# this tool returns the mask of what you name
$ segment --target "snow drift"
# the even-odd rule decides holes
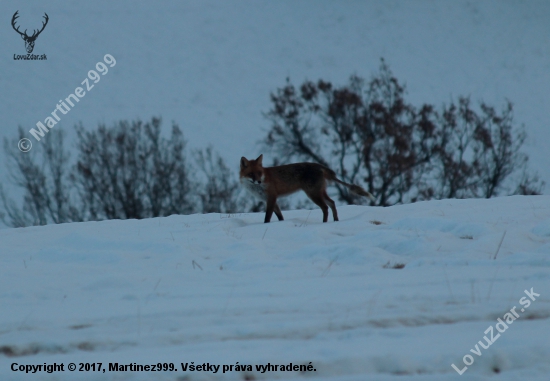
[[[73,380],[249,380],[258,379],[381,380],[397,379],[446,380],[458,377],[451,364],[462,370],[473,358],[461,378],[480,380],[499,373],[500,380],[546,380],[550,367],[550,345],[547,337],[550,312],[550,196],[516,196],[484,200],[441,200],[385,208],[357,206],[339,207],[340,222],[321,223],[321,210],[286,211],[284,221],[263,224],[263,213],[224,215],[217,214],[178,216],[143,220],[107,221],[0,230],[0,380]],[[478,345],[492,325],[514,306],[519,316],[487,350]],[[157,372],[108,370],[110,365],[173,363],[176,370]],[[32,375],[10,369],[14,365],[64,364],[64,371],[49,373],[41,371]],[[307,365],[311,364],[315,371],[256,371],[256,365]],[[102,363],[102,371],[67,371],[68,363]],[[520,299],[531,289],[540,295],[521,313]],[[190,370],[190,365],[220,365],[219,372]],[[222,372],[223,365],[232,366],[233,371]]]

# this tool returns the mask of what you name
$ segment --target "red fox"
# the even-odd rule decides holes
[[[249,160],[242,156],[240,163],[240,183],[253,195],[266,203],[265,223],[269,223],[274,211],[280,222],[284,218],[276,201],[279,196],[285,196],[302,189],[310,199],[322,209],[323,215],[323,223],[328,221],[328,205],[332,210],[334,221],[338,221],[338,215],[334,201],[329,197],[326,191],[326,180],[337,182],[347,187],[354,193],[374,200],[373,196],[362,188],[356,185],[346,183],[338,179],[334,171],[322,165],[314,163],[299,163],[265,168],[262,166],[263,154],[255,160]]]

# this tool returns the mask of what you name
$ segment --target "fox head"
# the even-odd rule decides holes
[[[241,181],[246,180],[253,184],[261,184],[264,182],[265,178],[263,166],[262,167],[263,153],[255,160],[249,160],[244,157],[241,158],[240,165],[240,177]]]

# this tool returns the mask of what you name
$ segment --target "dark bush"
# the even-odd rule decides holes
[[[323,80],[316,82],[306,81],[298,89],[287,80],[287,84],[271,95],[272,108],[265,114],[272,124],[263,143],[266,150],[270,151],[284,163],[295,161],[312,161],[331,167],[343,181],[361,184],[374,195],[377,201],[372,204],[385,206],[435,198],[491,197],[504,194],[539,194],[544,184],[527,172],[527,156],[520,151],[525,139],[524,127],[513,126],[511,102],[507,103],[503,111],[499,113],[494,108],[482,102],[476,111],[468,98],[463,97],[438,111],[435,106],[427,104],[416,107],[405,101],[405,89],[392,74],[386,63],[382,60],[379,73],[368,82],[354,74],[345,86],[337,87]],[[338,200],[348,203],[366,202],[335,183]]]
[[[209,148],[195,153],[195,162],[200,170],[199,177],[204,178],[203,182],[196,180],[196,167],[189,163],[186,154],[186,142],[178,125],[173,125],[169,138],[161,137],[161,120],[153,117],[150,122],[134,121],[121,121],[110,127],[101,124],[96,130],[87,131],[81,126],[77,126],[77,158],[74,164],[69,163],[69,155],[64,145],[64,134],[62,130],[52,130],[44,140],[28,153],[22,153],[17,148],[17,139],[10,143],[5,139],[4,144],[11,171],[10,180],[24,192],[22,208],[17,207],[15,202],[8,197],[4,189],[0,188],[4,212],[0,216],[6,225],[16,227],[68,222],[111,219],[136,219],[202,212],[234,213],[250,207],[239,194],[238,182],[222,159]],[[20,139],[24,136],[20,128]]]

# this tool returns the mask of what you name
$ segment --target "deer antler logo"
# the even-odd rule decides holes
[[[35,41],[42,31],[43,31],[47,24],[49,19],[48,15],[45,12],[45,23],[44,21],[42,27],[39,31],[35,30],[31,36],[27,36],[26,29],[24,33],[20,32],[18,27],[16,27],[16,20],[19,16],[17,10],[12,18],[11,22],[13,29],[21,35],[25,42],[25,46],[27,53],[32,53],[34,47]]]

